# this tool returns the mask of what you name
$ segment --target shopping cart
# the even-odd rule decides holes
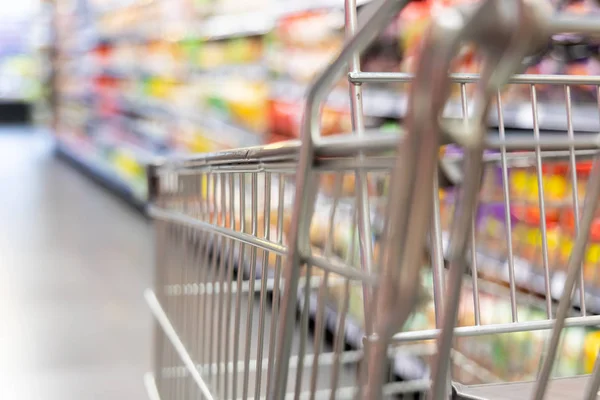
[[[156,287],[145,294],[157,322],[154,372],[146,381],[155,399],[324,398],[391,398],[427,392],[430,398],[543,398],[547,390],[557,398],[595,398],[600,382],[600,368],[596,366],[592,375],[563,380],[549,380],[564,327],[600,325],[600,317],[589,314],[581,264],[600,190],[600,162],[593,165],[582,208],[573,188],[576,237],[564,282],[558,290],[550,275],[542,166],[565,159],[575,180],[577,160],[597,157],[598,134],[575,134],[570,92],[572,85],[590,85],[600,91],[599,77],[519,75],[524,59],[536,52],[556,32],[595,34],[600,31],[594,20],[551,15],[537,3],[514,0],[490,0],[464,8],[450,9],[434,20],[427,36],[416,75],[361,72],[358,55],[409,1],[383,0],[368,6],[366,22],[359,29],[355,0],[346,0],[347,46],[309,90],[301,141],[175,159],[150,170],[156,237]],[[512,219],[505,213],[508,258],[505,266],[510,309],[507,323],[485,323],[482,313],[474,217],[485,167],[494,164],[501,170],[503,204],[509,209],[512,199],[507,178],[510,168],[525,163],[537,171],[542,254],[542,293],[547,314],[540,320],[525,321],[519,314],[519,278],[511,241]],[[467,386],[452,382],[453,364],[466,362],[452,341],[477,336],[551,329],[552,333],[540,357],[539,377],[533,383]],[[383,134],[365,131],[362,110],[362,85],[375,82],[403,82],[412,84],[405,132]],[[321,137],[319,111],[330,87],[346,73],[348,64],[354,134]],[[533,136],[512,137],[505,132],[502,86],[507,82],[526,85],[530,89]],[[563,133],[550,136],[541,134],[536,85],[564,86],[567,123]],[[481,76],[463,74],[448,76],[447,71],[460,43],[475,42],[486,58]],[[413,312],[427,302],[422,266],[430,261],[436,329],[404,330]],[[456,208],[449,234],[444,237],[438,192],[440,177],[457,188]],[[472,287],[473,323],[456,327],[463,280]],[[460,89],[459,119],[442,119],[452,84]],[[459,157],[439,157],[441,144],[456,143],[464,149]],[[487,136],[488,113],[495,102],[499,136]],[[475,363],[469,369],[483,380],[494,378]],[[361,322],[348,311],[359,308]],[[467,94],[476,85],[470,102]]]

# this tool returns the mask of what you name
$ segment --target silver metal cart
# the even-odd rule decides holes
[[[542,399],[547,391],[557,398],[596,398],[600,379],[598,366],[591,376],[549,382],[563,327],[600,325],[600,317],[588,313],[582,260],[600,191],[600,163],[594,163],[583,205],[572,190],[577,235],[562,287],[551,279],[545,221],[545,202],[542,166],[561,159],[570,164],[573,183],[577,180],[575,162],[598,156],[599,135],[575,133],[570,90],[573,85],[590,85],[600,92],[600,77],[517,75],[525,59],[540,49],[552,34],[577,32],[592,35],[600,31],[595,21],[552,14],[539,1],[489,0],[462,8],[450,9],[435,18],[426,36],[416,75],[361,72],[358,55],[409,1],[387,0],[374,2],[365,9],[365,22],[359,28],[355,0],[346,0],[347,46],[309,90],[301,141],[228,151],[172,161],[153,169],[150,180],[155,195],[152,210],[156,232],[156,287],[145,294],[156,321],[155,371],[146,378],[150,395],[157,399],[301,399],[390,398],[424,392],[431,398]],[[505,264],[510,312],[508,323],[485,323],[480,305],[477,242],[473,227],[484,167],[497,164],[502,172],[502,200],[508,211],[512,200],[507,180],[509,168],[524,162],[536,168],[542,245],[542,291],[546,313],[544,320],[524,321],[518,309],[519,280],[512,249],[512,222],[507,212],[505,229],[508,257]],[[551,329],[540,359],[539,377],[534,383],[469,387],[453,383],[451,365],[461,358],[452,345],[457,338]],[[384,134],[365,131],[362,112],[362,86],[377,82],[406,82],[412,85],[403,133]],[[319,111],[330,87],[348,73],[354,132],[348,135],[321,137]],[[527,85],[531,96],[532,135],[515,137],[505,134],[502,91],[506,83]],[[564,87],[566,130],[554,135],[541,134],[537,85],[556,85]],[[408,319],[426,300],[422,270],[430,262],[436,329],[404,331]],[[485,60],[481,75],[447,75],[450,63],[462,43],[476,44]],[[444,246],[438,192],[440,173],[458,189],[453,220]],[[363,341],[348,350],[350,309],[355,298],[361,299]],[[466,279],[471,282],[474,322],[456,327],[461,290]],[[460,90],[459,118],[447,118],[449,92],[454,85]],[[418,374],[397,372],[418,355],[430,364]],[[441,144],[456,143],[464,150],[460,157],[439,158]],[[499,136],[487,136],[488,117],[495,106]],[[580,311],[572,309],[572,293]],[[356,287],[361,295],[350,297]],[[391,379],[402,374],[403,382]]]

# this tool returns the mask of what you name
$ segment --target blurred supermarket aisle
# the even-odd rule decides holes
[[[51,139],[42,132],[20,128],[0,128],[0,222],[0,381],[0,398],[4,400],[29,400],[144,399],[145,395],[142,379],[143,373],[149,370],[151,355],[151,318],[144,302],[142,292],[152,281],[150,230],[148,221],[70,167],[53,156]]]

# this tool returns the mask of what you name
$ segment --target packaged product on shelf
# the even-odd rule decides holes
[[[231,148],[231,147],[213,140],[214,137],[218,137],[218,133],[212,132],[206,132],[206,130],[201,127],[197,127],[196,124],[190,123],[184,121],[179,124],[175,136],[175,144],[176,148],[184,152],[195,153],[208,153]]]
[[[142,66],[140,66],[145,75],[160,76],[172,80],[179,79],[183,71],[183,55],[181,49],[176,43],[160,40],[153,40],[146,44],[140,55],[144,61]]]
[[[562,237],[562,229],[560,224],[558,215],[550,213],[546,214],[545,219],[546,232],[543,234],[541,226],[541,214],[539,206],[518,206],[516,205],[512,207],[512,216],[516,220],[513,224],[512,238],[513,240],[513,254],[517,257],[524,260],[533,267],[543,271],[545,263],[544,256],[544,240],[546,241],[548,262],[550,271],[555,271],[558,267],[559,255]]]
[[[254,0],[241,2],[234,0],[185,0],[192,5],[187,8],[195,10],[196,17],[216,15],[234,15],[242,13],[249,13],[267,10],[272,5],[272,0]]]
[[[235,64],[243,64],[256,63],[261,61],[263,57],[263,41],[262,37],[246,37],[242,38],[235,38],[228,41],[225,48],[226,52],[226,62],[228,65]]]
[[[163,100],[170,100],[175,90],[180,83],[178,80],[169,77],[163,76],[149,76],[144,79],[144,89],[147,96],[151,98]]]
[[[269,131],[271,135],[275,135],[286,138],[294,138],[299,136],[299,127],[301,124],[303,109],[303,105],[299,102],[291,102],[280,99],[271,98],[268,102],[269,108]]]
[[[190,60],[191,65],[202,71],[208,71],[212,69],[239,64],[246,64],[259,62],[262,57],[262,42],[260,38],[241,38],[237,39],[231,39],[214,41],[212,40],[200,40],[196,42],[195,51]]]
[[[210,112],[213,112],[222,118],[245,127],[258,134],[266,132],[268,126],[267,103],[268,95],[269,91],[266,82],[254,81],[250,81],[243,79],[234,79],[230,78],[225,80],[214,79],[210,81],[203,81],[207,84],[201,88],[202,92],[200,96],[203,107]]]
[[[587,334],[583,342],[585,359],[584,369],[583,373],[588,374],[592,374],[597,355],[600,348],[600,331],[595,331]],[[578,345],[581,346],[581,341]]]
[[[266,57],[269,68],[278,75],[289,77],[297,81],[307,83],[311,81],[317,73],[323,70],[338,53],[344,43],[343,24],[344,20],[343,11],[330,9],[321,9],[295,13],[284,16],[277,21],[275,30],[270,38]]]
[[[330,197],[336,196],[347,197],[351,197],[357,195],[357,179],[355,173],[345,173],[341,174],[331,173],[322,173],[319,180],[320,186],[320,190],[326,195]],[[366,193],[371,197],[381,194],[378,190],[378,183],[384,178],[375,173],[366,174],[367,178],[366,187]],[[337,194],[336,191],[340,191]]]
[[[592,224],[589,235],[589,241],[585,253],[583,261],[584,280],[587,285],[594,287],[600,287],[600,219],[598,215]],[[576,230],[574,214],[573,210],[565,210],[562,216],[561,222],[563,225],[563,236],[561,245],[561,249],[559,257],[561,269],[566,273],[566,269],[568,265],[568,261],[573,247],[576,235]]]
[[[272,97],[269,101],[269,132],[278,135],[290,138],[299,138],[302,121],[302,117],[304,110],[304,103],[299,101],[289,101],[285,99],[275,98]],[[326,136],[350,132],[352,131],[350,112],[346,110],[340,110],[327,106],[323,106],[321,116],[321,135]]]
[[[539,208],[539,198],[540,186],[543,194],[546,216],[556,220],[560,212],[560,208],[569,195],[569,181],[565,175],[563,166],[557,164],[547,163],[542,166],[541,176],[543,177],[539,183],[537,168],[533,165],[521,168],[515,167],[511,168],[509,172],[509,187],[510,197],[514,203],[528,205]]]
[[[508,254],[508,247],[506,229],[507,231],[506,222],[507,212],[504,203],[486,203],[479,205],[475,230],[477,250],[482,252],[486,255],[494,258],[497,260],[505,260]]]

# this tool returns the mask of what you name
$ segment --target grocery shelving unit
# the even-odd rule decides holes
[[[64,156],[143,210],[148,203],[147,166],[161,163],[167,157],[258,145],[296,138],[307,88],[313,76],[297,73],[307,65],[288,65],[271,55],[283,49],[292,56],[295,52],[314,62],[316,73],[327,56],[335,55],[343,41],[343,2],[333,0],[261,2],[253,9],[224,13],[190,2],[177,13],[166,8],[176,8],[170,0],[115,2],[91,1],[57,0],[54,12],[57,29],[57,54],[55,61],[56,120],[55,125],[57,149]],[[493,111],[490,116],[490,126],[530,134],[533,128],[563,132],[599,132],[600,117],[597,105],[576,105],[568,118],[563,105],[541,104],[536,122],[532,118],[532,102],[526,97],[506,99],[502,122]],[[411,78],[410,74],[396,74],[384,84],[373,84],[386,76],[377,72],[350,72],[349,82],[364,81],[362,92],[367,128],[388,124],[393,131],[406,113],[407,95],[399,88]],[[333,89],[324,108],[324,134],[340,133],[351,129],[350,100],[346,81]],[[516,260],[515,265],[516,281],[520,289],[533,293],[544,293],[544,273],[530,261]],[[508,267],[506,259],[490,256],[482,246],[477,253],[480,274],[507,282]],[[294,39],[294,32],[314,22],[310,18],[324,18],[327,28],[316,38]],[[360,348],[363,334],[361,323],[348,317],[345,328],[348,344]],[[398,360],[397,375],[424,376],[420,359]],[[589,287],[587,293],[588,312],[600,313],[600,289]],[[468,106],[455,97],[448,106],[447,115],[459,118]],[[552,273],[551,288],[561,288],[565,275],[558,271]],[[466,88],[474,82],[475,76],[464,73],[461,77]],[[330,306],[325,320],[336,323],[336,309]],[[557,289],[551,293],[556,299],[562,293]],[[517,84],[524,78],[517,75],[512,82]],[[325,18],[331,10],[335,18]]]

